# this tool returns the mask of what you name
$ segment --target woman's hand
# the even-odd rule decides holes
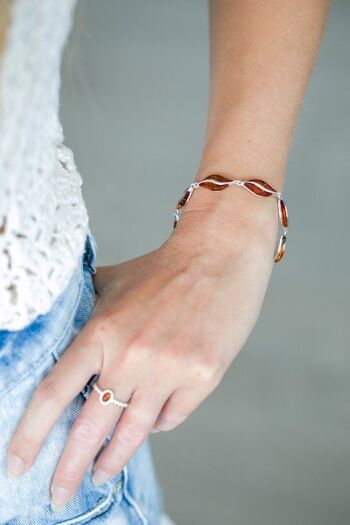
[[[272,266],[275,231],[273,225],[277,220],[274,208],[250,195],[243,195],[230,218],[206,209],[185,211],[171,237],[158,249],[121,264],[98,267],[94,280],[97,299],[92,317],[36,391],[11,441],[8,454],[17,456],[24,462],[24,472],[32,465],[48,433],[66,406],[84,387],[93,374],[99,374],[98,384],[102,389],[111,388],[119,400],[131,402],[125,410],[113,405],[101,406],[97,393],[92,391],[74,424],[52,480],[52,497],[55,508],[61,508],[74,497],[90,462],[94,459],[107,436],[118,422],[110,442],[99,456],[94,467],[94,482],[102,483],[119,472],[144,441],[152,429],[167,431],[176,428],[214,390],[247,338],[257,319],[267,286]],[[252,218],[260,214],[266,219],[260,224]],[[9,457],[10,468],[13,463]]]

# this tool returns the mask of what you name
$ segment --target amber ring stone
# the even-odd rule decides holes
[[[96,383],[93,385],[93,389],[97,392],[99,396],[99,400],[102,405],[112,404],[120,407],[125,408],[127,407],[129,403],[120,401],[121,400],[116,399],[112,390],[110,389],[106,389],[102,390]]]

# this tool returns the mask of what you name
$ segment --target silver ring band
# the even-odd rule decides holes
[[[99,395],[99,400],[102,405],[104,405],[111,404],[116,405],[122,408],[126,408],[129,404],[128,402],[124,402],[120,401],[114,397],[114,394],[112,390],[108,389],[103,390],[95,383],[92,387]]]

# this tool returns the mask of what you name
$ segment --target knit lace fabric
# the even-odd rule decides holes
[[[7,32],[5,48],[1,56],[0,85],[0,330],[19,330],[29,324],[39,315],[47,313],[55,300],[65,287],[84,250],[85,239],[88,229],[88,216],[81,190],[82,180],[76,168],[72,153],[63,143],[64,137],[58,114],[59,105],[60,72],[62,51],[72,25],[76,0],[12,0],[11,19]]]

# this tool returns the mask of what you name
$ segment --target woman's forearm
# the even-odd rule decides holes
[[[210,96],[207,126],[202,158],[195,179],[199,180],[208,174],[218,173],[237,178],[263,178],[281,192],[293,127],[318,50],[328,10],[328,0],[209,0],[210,40]],[[219,196],[203,190],[192,197],[186,206],[188,210],[200,208],[207,205],[229,209],[233,199],[242,201],[245,207],[253,206],[258,214],[257,203],[251,203],[252,196],[241,190],[238,198],[236,187],[229,191],[221,192]],[[270,204],[260,207],[262,215],[266,209]]]
[[[225,170],[244,170],[242,176],[255,176],[258,172],[280,187],[288,153],[289,144],[297,113],[317,54],[327,12],[328,0],[209,0],[211,47],[211,92],[206,139],[201,170],[209,165]]]

